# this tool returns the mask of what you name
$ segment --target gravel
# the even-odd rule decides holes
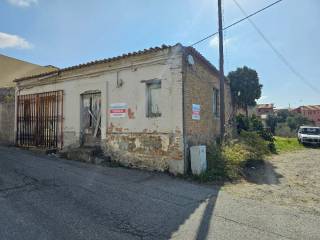
[[[288,207],[292,207],[305,212],[317,215],[320,215],[320,149],[314,149],[311,148],[303,150],[277,155],[272,157],[267,160],[265,166],[262,168],[251,169],[250,181],[243,181],[236,184],[229,184],[224,187],[224,190],[237,196]]]

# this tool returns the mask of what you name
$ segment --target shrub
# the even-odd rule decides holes
[[[247,160],[260,160],[264,158],[265,156],[266,155],[270,153],[269,144],[269,143],[262,138],[258,133],[254,132],[250,132],[242,131],[240,135],[240,140],[247,148],[250,153],[249,159]]]
[[[286,123],[281,123],[277,125],[275,133],[276,136],[285,137],[296,137],[297,133],[296,132],[291,130],[287,125]]]
[[[222,180],[227,179],[232,180],[237,179],[243,175],[243,171],[248,161],[255,160],[262,160],[266,155],[270,153],[267,142],[262,139],[256,132],[252,132],[242,131],[238,139],[219,145],[215,143],[208,146],[207,150],[207,154],[208,170],[204,173],[196,177],[199,181],[205,181]]]
[[[260,132],[258,131],[263,131],[264,127],[262,122],[259,118],[254,115],[252,115],[250,119],[249,117],[249,121],[251,126],[249,130],[255,131]]]
[[[223,149],[223,158],[224,156],[226,162],[225,167],[225,172],[226,176],[230,179],[238,179],[242,173],[242,169],[244,166],[247,160],[250,159],[250,152],[246,146],[244,144],[240,143],[231,143],[233,144],[226,145]]]
[[[248,132],[256,132],[263,139],[268,142],[268,147],[270,151],[274,153],[276,152],[276,148],[274,142],[274,138],[273,134],[269,129],[265,129],[263,126],[262,122],[259,118],[254,115],[250,116],[252,117],[247,117],[241,114],[240,114],[236,117],[237,127],[237,131],[241,136],[241,132],[245,131]]]
[[[210,179],[213,180],[220,180],[225,178],[226,177],[225,168],[225,160],[222,153],[221,146],[216,143],[211,143],[207,148],[207,166],[209,173],[210,176],[214,176],[214,179]]]
[[[236,116],[236,125],[238,133],[240,133],[242,130],[249,131],[250,127],[250,123],[249,118],[241,114],[240,114]]]
[[[267,144],[270,152],[272,153],[276,153],[275,139],[273,134],[267,129],[263,129],[259,134],[262,138],[263,139],[268,142],[267,143]]]

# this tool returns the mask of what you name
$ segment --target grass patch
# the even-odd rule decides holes
[[[275,137],[275,142],[276,148],[278,153],[288,152],[292,151],[301,150],[305,148],[301,143],[300,145],[297,139],[298,138],[294,138],[278,137],[279,136]]]

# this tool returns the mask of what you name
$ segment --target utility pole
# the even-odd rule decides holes
[[[225,130],[225,112],[224,83],[224,61],[223,42],[223,35],[222,16],[222,10],[221,1],[223,0],[218,0],[218,12],[219,32],[219,72],[220,92],[220,126],[221,138],[222,142],[224,140]]]

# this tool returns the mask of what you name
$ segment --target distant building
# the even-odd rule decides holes
[[[248,106],[247,112],[248,110],[248,116],[251,117],[252,115],[256,115],[255,110],[256,112],[256,106]],[[234,110],[236,111],[236,115],[242,114],[240,115],[246,115],[246,110],[244,108],[236,107]]]
[[[272,104],[257,104],[255,110],[255,112],[256,116],[260,117],[265,127],[266,127],[266,120],[269,114],[270,115],[274,115],[275,111],[274,108],[274,104],[270,103]]]
[[[274,104],[257,104],[256,107],[256,114],[257,116],[268,115],[273,115],[274,113]]]
[[[39,74],[55,70],[58,68],[51,66],[42,66],[34,64],[24,61],[10,57],[0,54],[0,88],[6,88],[15,87],[15,83],[13,81],[14,79],[32,75]]]
[[[275,109],[274,110],[274,114],[276,114],[282,111],[288,111],[289,112],[293,110],[290,108],[277,108]]]
[[[291,111],[298,113],[302,115],[311,121],[312,121],[318,126],[320,126],[320,105],[309,105],[305,106],[301,106]]]

